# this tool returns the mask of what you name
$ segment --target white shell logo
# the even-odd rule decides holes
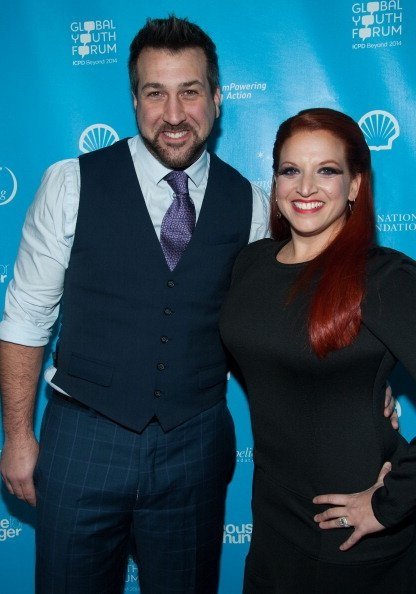
[[[400,132],[399,124],[396,118],[388,112],[381,110],[373,110],[362,116],[358,123],[364,135],[370,150],[380,151],[381,150],[391,150],[393,141],[399,136]]]
[[[0,166],[0,206],[6,205],[13,200],[17,192],[17,180],[13,172],[7,167]]]
[[[104,148],[113,144],[119,140],[119,137],[116,131],[111,127],[105,124],[95,124],[86,128],[82,133],[79,140],[79,148],[81,152],[86,153],[102,148]]]

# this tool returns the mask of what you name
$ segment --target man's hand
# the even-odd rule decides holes
[[[33,472],[37,461],[39,448],[38,444],[33,433],[33,412],[37,385],[44,351],[44,347],[33,347],[16,344],[0,340],[0,386],[2,397],[3,422],[5,439],[0,464],[0,472],[10,493],[32,505],[36,505],[36,499],[33,481]]]
[[[373,493],[383,485],[385,476],[391,469],[391,463],[387,462],[383,465],[376,482],[372,487],[365,491],[353,494],[331,494],[318,496],[313,499],[313,503],[318,504],[328,504],[334,506],[319,514],[314,517],[314,521],[318,523],[321,529],[336,529],[354,527],[354,530],[347,540],[340,546],[340,550],[345,551],[349,549],[359,542],[366,534],[382,531],[386,528],[376,520],[372,509],[371,502]]]
[[[387,385],[385,395],[385,401],[384,416],[390,419],[391,424],[394,429],[397,430],[399,429],[399,422],[398,417],[395,406],[396,405],[396,401],[392,394],[392,390],[390,386],[391,385]]]
[[[5,442],[0,461],[0,471],[9,493],[26,502],[33,506],[36,506],[36,498],[33,480],[33,472],[37,461],[39,448],[38,443],[33,435],[26,438]]]

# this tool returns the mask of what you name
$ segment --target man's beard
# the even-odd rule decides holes
[[[160,134],[165,131],[172,132],[177,132],[184,129],[181,125],[177,127],[171,126],[168,127],[164,126],[158,130],[153,139],[146,138],[142,135],[143,141],[148,150],[152,153],[154,157],[166,167],[170,169],[185,169],[195,162],[203,152],[206,143],[206,139],[199,139],[193,129],[188,127],[186,128],[192,133],[193,139],[193,143],[188,146],[184,152],[182,146],[174,146],[166,147],[159,142]]]

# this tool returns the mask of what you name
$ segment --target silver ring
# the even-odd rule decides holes
[[[348,519],[346,516],[343,516],[338,519],[338,523],[341,528],[349,528],[350,526]]]

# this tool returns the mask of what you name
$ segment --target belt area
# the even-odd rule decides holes
[[[94,413],[109,419],[112,420],[101,413],[95,409],[92,408],[78,400],[77,399],[62,393],[55,389],[53,389],[52,392],[53,396],[59,399],[69,403],[76,407],[86,410],[94,411]],[[149,421],[147,425],[159,424],[158,418],[154,415]]]
[[[53,389],[52,392],[53,396],[59,399],[72,404],[80,408],[88,410],[92,410],[91,407],[90,407],[78,400],[72,397],[62,393],[55,389]]]

